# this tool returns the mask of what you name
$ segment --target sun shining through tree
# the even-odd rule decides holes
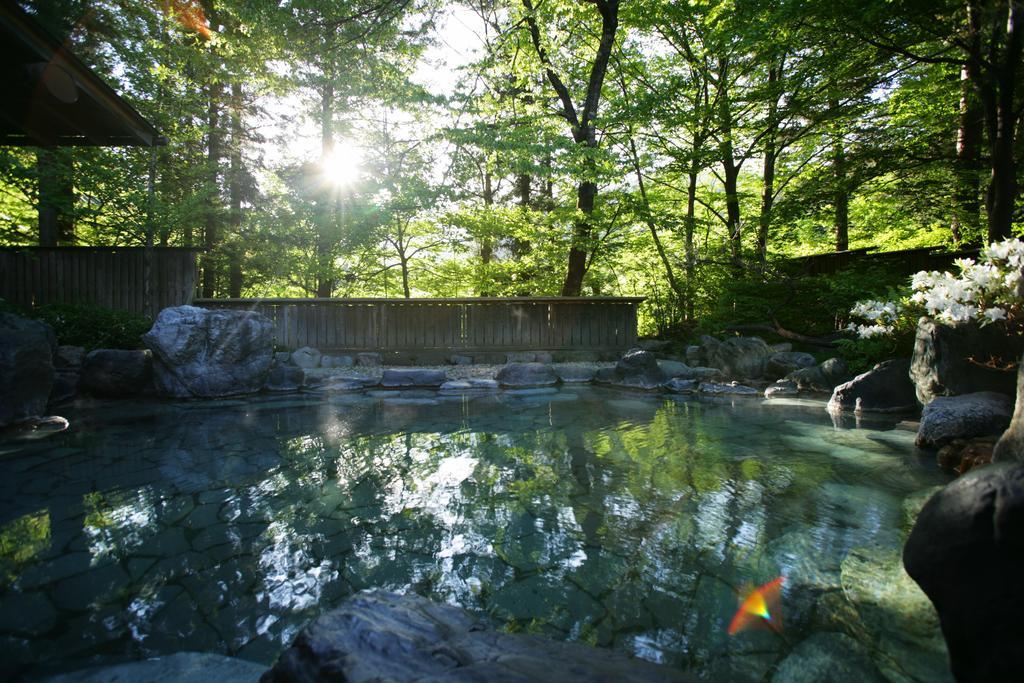
[[[320,161],[321,171],[326,181],[331,185],[338,188],[349,187],[359,179],[362,165],[362,151],[349,141],[339,141]]]

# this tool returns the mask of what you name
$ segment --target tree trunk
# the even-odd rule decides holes
[[[331,254],[330,226],[333,203],[324,192],[317,201],[316,276],[316,297],[327,298],[331,297],[333,289]],[[321,159],[325,159],[334,151],[333,116],[335,91],[331,73],[329,68],[325,74],[326,81],[321,92]]]
[[[688,174],[687,203],[687,210],[685,220],[684,248],[685,256],[686,286],[686,311],[688,320],[694,320],[693,292],[696,264],[696,255],[694,245],[694,236],[696,224],[695,214],[696,194],[698,179],[698,172],[696,155],[699,150],[699,142],[694,140],[693,156]]]
[[[657,252],[665,270],[670,287],[681,305],[685,306],[686,293],[678,281],[670,260],[662,243],[652,216],[635,141],[630,136],[629,140],[630,158],[637,181],[642,204],[644,220],[648,227]]]
[[[61,243],[73,243],[75,239],[73,172],[72,150],[68,148],[37,148],[36,161],[38,180],[38,198],[39,246],[54,247]]]
[[[777,116],[778,100],[775,88],[781,78],[782,64],[769,68],[768,79],[769,86],[772,91],[768,107],[767,124],[764,147],[764,156],[762,176],[762,195],[758,220],[757,249],[758,261],[762,274],[766,268],[768,238],[775,191],[774,186],[776,172],[778,124]]]
[[[244,135],[242,125],[242,88],[240,83],[236,82],[231,85],[230,114],[230,128],[231,138],[229,194],[229,227],[231,232],[232,246],[229,252],[229,297],[240,298],[243,285],[242,264],[242,237],[241,239],[243,178],[242,149]]]
[[[209,195],[205,219],[202,294],[203,298],[210,298],[215,295],[217,280],[217,266],[214,252],[219,242],[219,225],[220,217],[219,166],[222,153],[222,134],[220,128],[220,103],[223,93],[223,85],[216,81],[210,84],[207,117],[208,134],[207,155],[207,179]]]
[[[408,259],[404,257],[400,259],[402,279],[403,294],[406,299],[411,298],[411,294],[409,282],[409,276]]]
[[[1017,1],[1001,3],[997,11],[986,12],[978,0],[968,0],[968,61],[969,70],[982,102],[988,141],[991,175],[986,194],[986,206],[988,222],[988,241],[993,242],[1008,238],[1012,233],[1013,212],[1017,193],[1016,164],[1014,158],[1014,138],[1019,112],[1015,110],[1015,97],[1024,41],[1024,5]],[[982,33],[987,30],[988,34],[983,42]],[[982,26],[987,17],[989,24]]]
[[[544,45],[532,0],[521,0],[526,12],[525,19],[533,46],[544,69],[546,77],[558,98],[564,118],[570,124],[572,137],[576,145],[591,149],[597,149],[595,121],[598,115],[600,96],[617,33],[619,0],[592,0],[601,17],[601,32],[598,47],[590,69],[584,101],[579,110],[574,104],[569,90],[555,71]],[[574,225],[565,278],[562,289],[562,296],[579,296],[582,291],[582,283],[588,267],[588,252],[591,246],[592,234],[591,218],[597,197],[596,164],[588,153],[577,191],[577,209],[581,214]]]
[[[738,193],[738,178],[741,167],[735,162],[732,129],[731,105],[728,91],[729,65],[727,58],[720,58],[718,71],[719,121],[721,136],[719,148],[723,172],[723,181],[726,204],[726,225],[730,243],[731,262],[734,269],[738,271],[742,268],[742,248],[741,217]]]
[[[489,208],[493,206],[494,202],[493,180],[491,172],[488,168],[484,174],[483,201],[484,205]],[[480,251],[481,263],[486,266],[490,264],[493,256],[493,245],[489,233],[482,238],[480,246]]]
[[[569,251],[567,271],[561,294],[563,296],[580,296],[582,291],[582,283],[587,270],[587,259],[592,230],[590,219],[594,209],[598,188],[596,183],[588,180],[580,183],[577,192],[577,210],[582,214],[574,223],[572,242]]]
[[[832,159],[834,219],[835,251],[839,252],[849,250],[849,194],[844,140],[841,131],[833,132]],[[834,109],[838,108],[838,103],[834,101],[830,103],[830,108]]]
[[[953,217],[951,223],[951,231],[955,245],[961,244],[965,238],[972,239],[977,235],[980,207],[980,173],[982,165],[981,152],[984,121],[984,112],[973,85],[970,66],[966,64],[961,68],[961,94],[958,131],[954,169]]]

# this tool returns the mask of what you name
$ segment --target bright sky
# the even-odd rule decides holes
[[[413,82],[424,87],[434,95],[451,94],[460,76],[460,70],[479,56],[482,40],[483,24],[477,15],[467,8],[455,6],[446,9],[438,22],[436,44],[428,48],[412,76]],[[273,98],[264,103],[268,115],[259,125],[259,131],[268,139],[264,147],[265,160],[270,167],[288,163],[299,163],[316,160],[320,155],[320,141],[317,123],[310,118],[295,115],[307,108],[298,94],[283,98]],[[340,146],[345,146],[347,141],[339,141]]]

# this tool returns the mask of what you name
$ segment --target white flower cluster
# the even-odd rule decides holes
[[[868,300],[857,303],[851,310],[851,314],[868,322],[871,324],[861,324],[849,323],[848,329],[857,333],[859,337],[864,338],[886,335],[892,333],[894,329],[894,325],[903,309],[899,303]]]
[[[989,245],[982,251],[980,263],[970,259],[960,259],[955,262],[960,271],[959,276],[947,272],[923,271],[912,277],[910,302],[923,307],[927,314],[941,322],[950,323],[976,321],[983,325],[1005,319],[1024,302],[1024,242],[1016,238]],[[850,324],[849,328],[863,338],[887,334],[893,331],[893,325],[902,309],[900,305],[892,302],[861,301],[851,309],[851,314],[872,323],[867,325]]]

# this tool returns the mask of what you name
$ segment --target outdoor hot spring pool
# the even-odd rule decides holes
[[[417,593],[472,609],[498,627],[612,647],[723,681],[792,681],[791,674],[831,665],[829,680],[949,681],[945,650],[931,606],[900,568],[900,549],[918,508],[935,487],[949,481],[894,418],[834,424],[821,402],[691,399],[569,387],[552,393],[512,392],[472,397],[403,392],[334,397],[275,397],[207,402],[91,402],[66,411],[72,427],[63,433],[0,441],[0,676],[34,680],[61,671],[182,651],[222,653],[269,664],[311,618],[357,591],[376,588]],[[737,605],[736,590],[784,576],[781,634],[765,630],[726,634]]]

